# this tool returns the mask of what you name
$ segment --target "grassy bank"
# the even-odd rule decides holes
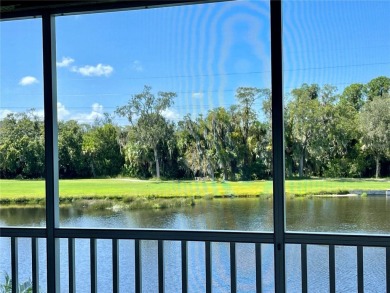
[[[272,181],[228,182],[173,181],[164,181],[121,179],[94,179],[72,180],[60,180],[59,188],[60,192],[60,200],[63,204],[79,200],[115,200],[127,203],[136,202],[137,198],[155,199],[188,198],[239,197],[269,197],[272,193]],[[348,179],[311,179],[307,180],[286,180],[286,196],[299,196],[333,194],[345,194],[353,190],[382,190],[390,188],[390,180]],[[0,180],[0,204],[37,204],[44,202],[44,180]]]

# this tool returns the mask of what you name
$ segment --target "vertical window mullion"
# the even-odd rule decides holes
[[[285,292],[285,214],[284,189],[284,133],[283,110],[283,94],[282,39],[282,4],[281,0],[270,0],[271,38],[271,70],[272,110],[272,137],[273,159],[273,194],[274,236],[275,280],[275,291],[281,293]]]
[[[46,215],[47,271],[47,292],[59,292],[59,272],[59,239],[55,239],[55,229],[59,227],[59,203],[58,180],[58,138],[57,113],[56,67],[55,20],[55,17],[49,13],[44,13],[42,17],[43,62],[44,94],[44,122],[45,142],[45,169]]]

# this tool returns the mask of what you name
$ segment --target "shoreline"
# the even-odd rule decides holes
[[[195,200],[206,199],[257,198],[272,200],[273,186],[273,180],[235,181],[223,181],[165,180],[142,180],[130,178],[117,178],[113,179],[76,179],[59,181],[59,205],[89,205],[98,202],[103,206],[127,206],[131,208],[165,208],[190,205]],[[363,197],[375,194],[386,194],[390,187],[390,178],[378,180],[370,179],[350,179],[346,178],[330,179],[315,179],[285,180],[285,193],[287,199],[332,197],[337,198],[351,197],[356,195]],[[45,206],[45,180],[18,180],[0,179],[0,209],[11,206]]]
[[[238,195],[230,194],[220,195],[222,194],[214,195],[207,194],[205,195],[167,196],[109,196],[105,197],[97,196],[68,196],[60,198],[60,208],[71,206],[75,208],[83,209],[102,210],[111,210],[116,211],[120,210],[151,209],[160,209],[175,208],[189,206],[194,206],[198,200],[229,199],[261,198],[265,200],[273,200],[272,194],[266,194],[248,195],[242,194]],[[330,192],[328,193],[321,192],[320,194],[286,194],[286,199],[321,198],[344,198],[359,197],[386,196],[386,190],[354,190],[349,192],[337,193]],[[22,196],[11,199],[0,198],[0,209],[15,208],[45,208],[45,198],[29,198],[26,196]]]

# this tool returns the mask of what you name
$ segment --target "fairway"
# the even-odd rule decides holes
[[[81,199],[87,200],[98,199],[111,199],[122,200],[133,197],[158,198],[170,198],[193,197],[199,198],[206,197],[245,197],[268,196],[272,195],[272,181],[219,182],[185,181],[164,181],[142,180],[120,178],[116,179],[92,179],[70,180],[60,180],[59,185],[60,201],[67,201]],[[322,195],[331,194],[345,194],[355,190],[385,190],[390,188],[390,180],[348,179],[329,179],[325,180],[315,179],[309,180],[286,180],[286,195],[291,196]],[[0,203],[39,203],[44,201],[45,189],[45,184],[44,180],[0,180]]]

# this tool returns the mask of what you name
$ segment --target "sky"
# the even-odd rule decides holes
[[[178,93],[173,106],[164,112],[165,117],[176,122],[189,113],[194,117],[216,107],[228,107],[236,102],[234,95],[237,87],[244,86],[270,88],[271,77],[270,52],[270,27],[269,2],[256,0],[146,9],[116,12],[61,16],[56,17],[56,47],[58,102],[58,115],[61,120],[74,119],[83,123],[91,123],[105,112],[113,113],[117,107],[125,105],[132,95],[142,92],[144,85],[150,85],[154,93],[161,91],[170,91]],[[285,94],[305,83],[331,84],[336,86],[341,94],[344,87],[352,83],[365,83],[381,75],[390,76],[390,1],[286,1],[283,6],[284,82]],[[41,19],[36,19],[0,22],[0,120],[8,113],[25,111],[32,108],[39,115],[43,115],[43,85]],[[118,124],[123,125],[127,123],[125,118],[115,118]],[[261,111],[261,100],[257,100],[256,107]]]

